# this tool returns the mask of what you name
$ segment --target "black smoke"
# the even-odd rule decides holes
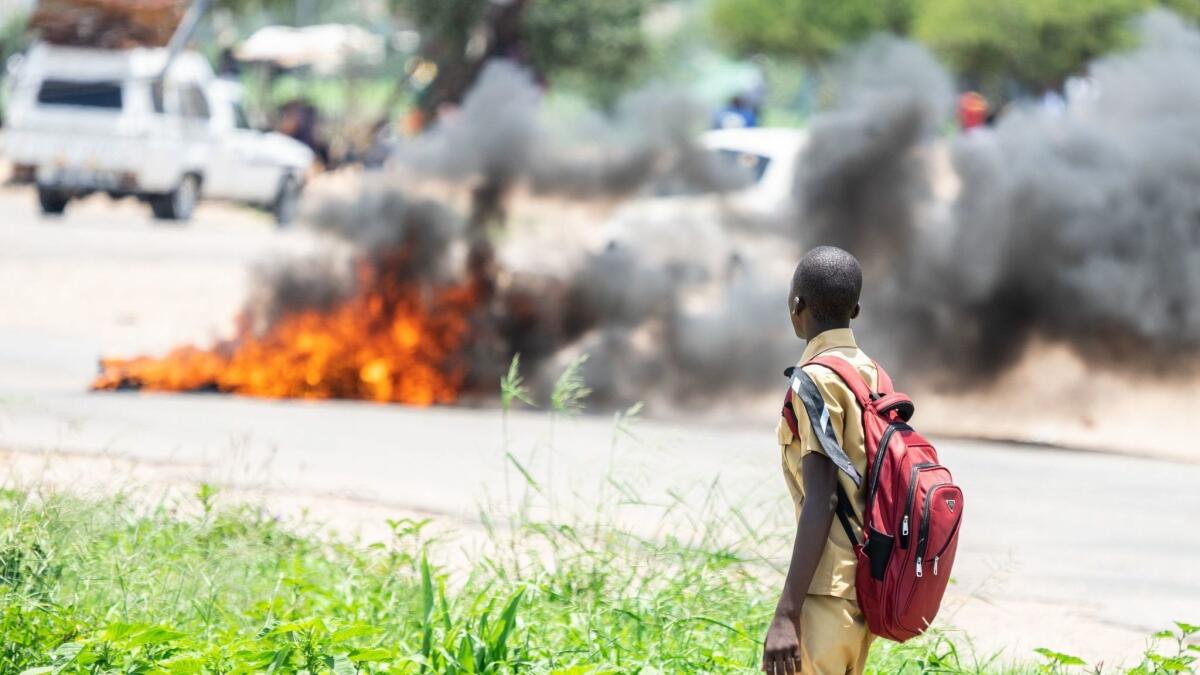
[[[880,69],[850,86],[852,95],[814,125],[814,138],[804,159],[811,172],[798,183],[803,240],[843,244],[862,258],[867,271],[865,322],[871,341],[907,371],[965,385],[996,374],[1016,361],[1033,338],[1066,343],[1098,367],[1180,369],[1200,348],[1200,34],[1171,15],[1159,11],[1140,20],[1138,48],[1093,62],[1062,112],[1018,103],[995,127],[952,139],[949,149],[960,188],[949,210],[932,198],[932,157],[941,141],[933,133],[947,111],[943,87],[930,85],[946,78],[932,58],[874,58]],[[862,61],[881,51],[920,51],[916,46],[877,42],[855,56]],[[903,79],[890,75],[898,60],[907,73]]]
[[[948,76],[925,49],[900,39],[879,36],[843,54],[831,68],[830,85],[831,106],[812,121],[810,139],[797,164],[796,198],[802,212],[799,235],[806,244],[825,243],[856,251],[863,257],[892,256],[914,236],[922,202],[931,198],[926,158],[920,151],[941,129],[952,107],[952,89]]]
[[[508,223],[507,204],[516,191],[584,201],[618,201],[667,183],[722,190],[740,183],[695,142],[704,120],[695,105],[674,94],[646,92],[629,97],[612,114],[596,113],[564,130],[542,115],[542,94],[528,74],[506,63],[489,66],[456,115],[398,153],[398,172],[383,174],[371,191],[325,206],[314,222],[346,240],[368,261],[400,248],[421,252],[413,273],[432,284],[470,277],[486,289],[468,347],[472,387],[490,393],[512,355],[520,352],[527,377],[544,393],[569,359],[589,353],[583,374],[599,398],[616,403],[644,399],[703,404],[767,389],[802,350],[786,322],[785,293],[791,266],[806,247],[837,244],[860,256],[867,276],[861,334],[872,352],[908,377],[968,386],[985,381],[1015,363],[1033,338],[1066,343],[1099,366],[1171,369],[1200,347],[1200,36],[1168,14],[1152,14],[1142,21],[1140,47],[1091,64],[1089,95],[1072,95],[1063,113],[1017,104],[992,128],[965,136],[947,135],[954,90],[945,71],[920,46],[879,37],[849,51],[830,69],[830,106],[813,120],[795,186],[798,220],[786,235],[741,232],[716,211],[658,217],[652,207],[597,236],[597,223],[566,219],[558,243],[551,245]],[[267,283],[261,303],[275,313],[345,293],[335,282],[285,272]],[[466,209],[413,195],[404,187],[413,175],[447,182],[473,195]]]

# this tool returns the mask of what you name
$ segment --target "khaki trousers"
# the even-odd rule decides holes
[[[802,608],[801,621],[801,674],[806,675],[859,675],[863,673],[870,647],[874,637],[868,630],[864,617],[855,601],[830,596],[808,595]]]

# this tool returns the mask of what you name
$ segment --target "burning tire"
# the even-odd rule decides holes
[[[59,190],[39,185],[37,189],[39,203],[42,213],[46,215],[62,215],[70,199],[69,195]]]
[[[187,174],[182,178],[178,187],[169,194],[150,196],[149,201],[154,217],[161,220],[171,220],[183,222],[189,220],[199,198],[200,179],[193,174]]]

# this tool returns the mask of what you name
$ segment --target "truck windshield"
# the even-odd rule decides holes
[[[123,103],[122,87],[120,82],[104,81],[45,80],[42,84],[37,97],[38,103],[44,105],[61,105],[121,110]]]

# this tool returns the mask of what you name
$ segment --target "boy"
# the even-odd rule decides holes
[[[784,476],[796,507],[798,520],[793,549],[784,587],[764,642],[763,670],[770,675],[801,673],[812,675],[862,673],[872,638],[855,598],[856,557],[844,527],[832,527],[839,491],[850,502],[849,527],[860,533],[866,493],[836,466],[815,436],[801,398],[792,390],[788,393],[796,419],[797,435],[782,418],[777,433],[783,456]],[[858,316],[863,273],[856,258],[840,248],[822,246],[807,252],[794,272],[787,304],[796,336],[807,341],[801,364],[819,355],[833,355],[848,360],[876,390],[878,373],[872,361],[857,346],[848,323]],[[827,416],[839,444],[860,476],[866,474],[866,457],[861,409],[849,387],[831,369],[813,364],[802,369],[815,383],[825,410],[816,412],[817,416]]]

